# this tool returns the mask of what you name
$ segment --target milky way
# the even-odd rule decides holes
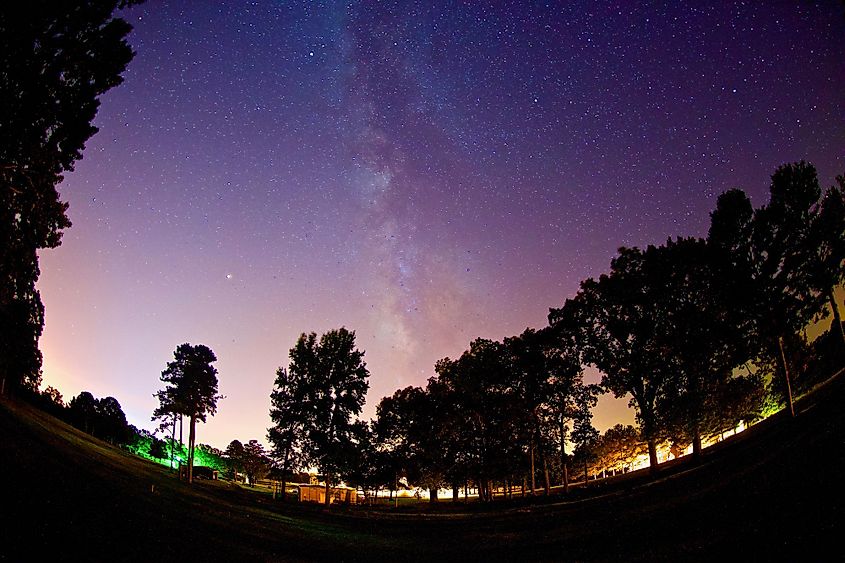
[[[758,206],[766,201],[769,175],[782,163],[805,159],[815,163],[825,186],[845,168],[845,17],[839,4],[737,2],[708,6],[637,7],[628,2],[529,3],[496,8],[475,3],[254,3],[149,2],[126,12],[136,56],[122,85],[105,96],[96,123],[101,131],[89,142],[83,160],[61,186],[73,223],[60,249],[43,252],[41,288],[47,312],[44,379],[69,397],[84,389],[118,398],[132,423],[148,427],[159,375],[178,343],[205,343],[218,354],[222,400],[218,415],[200,430],[200,440],[223,448],[231,439],[265,438],[273,377],[299,333],[345,327],[355,330],[372,375],[365,416],[372,416],[378,399],[399,387],[424,384],[438,358],[458,356],[475,336],[499,339],[545,323],[547,311],[574,293],[581,279],[603,273],[618,246],[662,243],[668,236],[704,236],[716,195],[731,187],[744,187]],[[622,402],[604,399],[597,413],[597,427],[632,418]]]

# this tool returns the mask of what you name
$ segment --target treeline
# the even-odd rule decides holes
[[[128,424],[126,417],[118,400],[111,396],[98,399],[91,392],[83,391],[66,403],[61,393],[55,388],[49,386],[40,392],[28,389],[21,390],[20,397],[31,404],[89,434],[115,445],[125,445],[132,440],[137,431],[134,426]]]
[[[607,273],[583,281],[576,295],[549,313],[548,326],[499,341],[476,339],[458,359],[441,359],[426,386],[402,388],[379,402],[376,419],[368,424],[350,419],[359,412],[367,375],[347,379],[359,385],[350,391],[328,383],[361,358],[341,355],[320,357],[316,335],[303,335],[290,353],[290,368],[277,371],[269,437],[274,446],[272,454],[285,472],[316,462],[328,476],[367,488],[397,489],[400,477],[431,490],[432,499],[440,488],[476,488],[481,499],[491,499],[494,484],[549,489],[552,482],[568,485],[573,452],[584,463],[601,459],[607,468],[624,465],[614,447],[633,455],[647,452],[652,469],[658,465],[657,446],[668,441],[676,452],[692,445],[694,456],[700,453],[703,440],[752,421],[782,405],[792,412],[793,397],[842,365],[845,339],[833,290],[843,282],[845,250],[845,178],[822,193],[814,166],[801,162],[780,167],[772,177],[769,203],[755,210],[745,192],[733,189],[719,196],[706,239],[678,238],[645,248],[620,248]],[[601,436],[591,424],[591,411],[600,392],[628,398],[635,411],[637,428],[616,427]],[[804,332],[809,323],[833,314],[832,330],[811,346]],[[594,366],[602,373],[600,385],[585,384],[583,366]]]
[[[113,397],[96,398],[90,391],[83,391],[65,403],[62,393],[53,387],[49,386],[43,390],[35,391],[26,389],[18,393],[21,399],[86,433],[129,451],[138,456],[172,467],[187,463],[189,456],[188,444],[183,443],[181,436],[160,438],[146,429],[140,429],[128,423],[119,401]],[[196,449],[196,465],[210,468],[223,473],[233,474],[233,462],[224,452],[205,444],[197,444]]]

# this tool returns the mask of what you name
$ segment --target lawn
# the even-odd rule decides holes
[[[642,476],[579,491],[576,497],[496,502],[492,507],[476,503],[454,506],[445,498],[434,509],[425,503],[393,510],[387,508],[331,507],[286,503],[223,481],[200,481],[191,487],[177,480],[168,469],[114,448],[28,406],[9,400],[0,401],[0,429],[4,437],[0,458],[0,491],[2,495],[0,561],[68,560],[111,561],[150,560],[180,561],[418,560],[701,560],[750,558],[754,560],[821,560],[838,551],[838,540],[845,530],[845,491],[840,474],[845,462],[845,380],[841,376],[798,404],[799,416],[794,420],[777,415],[716,448],[708,449],[700,464],[679,463],[662,471],[655,480]]]

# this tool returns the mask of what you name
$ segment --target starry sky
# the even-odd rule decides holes
[[[805,159],[816,164],[823,186],[845,171],[845,21],[840,2],[824,2],[565,2],[234,2],[150,1],[123,13],[135,28],[129,39],[137,53],[121,86],[105,94],[84,158],[60,186],[73,224],[59,249],[42,251],[40,288],[46,308],[43,384],[58,387],[68,399],[82,390],[118,398],[132,424],[149,429],[160,373],[180,343],[205,343],[217,353],[222,400],[217,415],[198,430],[198,440],[222,448],[232,440],[265,439],[274,374],[301,332],[322,332],[342,326],[355,330],[372,376],[364,417],[373,417],[378,400],[400,387],[425,384],[438,358],[459,356],[475,337],[499,339],[545,325],[548,310],[573,295],[582,279],[605,272],[618,246],[659,244],[671,236],[704,236],[719,192],[742,186],[757,206],[766,203],[769,177],[779,164]],[[634,420],[624,401],[604,397],[596,411],[597,428]]]

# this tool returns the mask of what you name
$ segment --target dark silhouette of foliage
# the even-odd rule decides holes
[[[73,425],[87,433],[115,444],[123,444],[128,442],[132,436],[124,413],[118,401],[113,397],[108,397],[101,399],[96,399],[89,391],[83,391],[71,400],[68,406],[70,420]]]
[[[40,274],[37,250],[60,246],[62,231],[71,225],[66,213],[68,205],[59,198],[57,186],[82,156],[85,143],[97,130],[92,124],[99,105],[99,96],[122,82],[121,74],[134,55],[125,39],[132,27],[122,19],[112,17],[115,10],[134,2],[111,0],[91,0],[84,2],[3,2],[0,11],[0,105],[3,114],[0,120],[0,391],[25,387],[36,390],[40,383],[42,358],[38,346],[44,323],[44,310],[36,284]]]
[[[161,459],[166,458],[167,454],[164,441],[153,436],[151,438],[148,452],[149,456],[157,459]]]
[[[833,316],[832,329],[839,334],[841,344],[845,346],[845,337],[839,308],[835,298],[835,288],[845,282],[845,176],[841,175],[836,178],[837,184],[826,191],[812,219],[809,235],[806,240],[807,265],[806,282],[821,301],[826,301]],[[816,303],[810,302],[808,313],[823,317],[828,314],[827,308],[821,307]]]
[[[240,441],[235,439],[229,443],[224,453],[227,462],[231,477],[235,479],[239,473],[244,473],[243,465],[244,451],[244,446]]]
[[[189,418],[188,464],[188,483],[192,482],[193,478],[192,470],[196,435],[196,421],[205,422],[207,417],[216,413],[217,401],[223,397],[218,394],[217,369],[210,364],[218,360],[209,348],[203,345],[185,344],[179,345],[174,353],[174,361],[169,362],[161,375],[161,380],[167,386],[156,394],[162,403],[155,414],[183,415]]]
[[[629,471],[638,457],[647,454],[647,445],[641,440],[640,433],[637,429],[630,425],[617,424],[604,432],[595,442],[593,449],[593,457],[597,470],[605,473],[610,472],[615,473]]]
[[[594,385],[581,385],[574,399],[575,405],[575,410],[573,414],[573,421],[572,440],[576,452],[581,452],[581,457],[584,464],[586,482],[588,471],[588,463],[593,460],[592,451],[600,435],[597,429],[592,425],[592,410],[595,406],[600,389]]]
[[[817,312],[818,300],[814,298],[809,282],[809,264],[807,249],[814,210],[821,193],[814,166],[803,162],[780,166],[773,175],[770,188],[771,198],[769,204],[756,210],[753,222],[754,226],[751,243],[754,269],[755,298],[753,314],[756,321],[756,342],[759,352],[758,363],[767,366],[776,366],[780,376],[774,379],[773,389],[786,399],[788,407],[792,411],[791,379],[794,374],[794,367],[790,368],[788,358],[802,345],[798,334]]]
[[[550,317],[553,323],[565,318],[570,326],[578,328],[578,338],[584,363],[595,365],[602,373],[601,385],[618,397],[631,396],[630,404],[634,407],[644,438],[649,445],[649,456],[652,469],[656,469],[658,461],[656,448],[660,433],[657,401],[663,392],[668,375],[668,366],[656,342],[657,311],[653,305],[662,290],[642,251],[635,248],[621,248],[617,257],[611,261],[611,273],[601,275],[598,281],[591,279],[583,281],[579,292],[559,310],[551,310]]]
[[[361,411],[368,386],[369,373],[363,360],[364,353],[355,348],[355,332],[340,327],[323,334],[318,341],[315,333],[302,334],[290,352],[290,365],[282,377],[277,373],[276,402],[273,407],[282,425],[270,430],[270,441],[278,440],[281,450],[277,450],[274,455],[304,455],[319,467],[326,480],[326,504],[330,502],[328,491],[334,480],[348,468],[349,446],[355,443],[357,430],[353,420]],[[290,400],[293,396],[301,399],[295,413],[291,411]]]
[[[576,400],[583,392],[583,362],[580,345],[581,330],[577,304],[569,299],[561,309],[549,309],[549,326],[539,333],[543,336],[546,353],[553,363],[554,367],[551,371],[549,404],[548,411],[555,424],[550,429],[551,434],[556,434],[559,450],[559,469],[564,491],[568,493],[570,456],[565,449],[571,433],[570,424],[579,415],[579,406]]]
[[[113,443],[118,444],[126,443],[130,437],[128,424],[125,415],[119,402],[113,397],[107,397],[97,401],[97,414],[100,437]]]
[[[762,381],[757,377],[734,374],[734,367],[749,360],[742,324],[736,322],[730,295],[725,293],[717,264],[717,252],[702,239],[679,239],[658,247],[649,247],[645,254],[646,261],[653,263],[651,269],[663,291],[655,295],[653,306],[656,312],[656,342],[670,368],[662,394],[658,398],[658,414],[667,433],[675,442],[692,443],[694,455],[700,455],[703,436],[717,434],[725,430],[720,410],[730,411],[728,404],[718,404],[728,398],[735,399],[733,407],[752,397],[759,397],[753,386],[762,387]],[[751,410],[743,415],[751,418],[761,405]]]
[[[69,404],[70,417],[73,425],[87,433],[94,434],[96,429],[96,425],[98,418],[97,407],[98,401],[89,391],[82,391],[76,397],[72,398]]]
[[[446,482],[446,472],[456,460],[451,456],[446,455],[451,433],[459,430],[455,427],[447,428],[451,420],[438,417],[436,397],[443,398],[435,382],[433,389],[426,390],[416,386],[398,390],[390,397],[382,398],[376,409],[376,419],[373,425],[374,438],[384,457],[385,470],[394,473],[388,476],[388,487],[395,488],[400,476],[404,475],[410,482],[435,491]]]
[[[242,456],[240,461],[244,472],[247,477],[249,484],[254,486],[258,479],[263,478],[269,472],[272,462],[266,454],[263,446],[258,441],[253,439],[243,445]]]
[[[316,344],[316,335],[312,335],[298,341],[296,346],[290,352],[291,363],[289,370],[283,367],[277,368],[273,391],[270,396],[271,402],[270,418],[273,424],[268,430],[268,438],[272,447],[270,455],[277,461],[282,479],[282,490],[285,490],[287,477],[291,472],[304,466],[309,461],[307,444],[309,427],[313,414],[313,406],[310,402],[316,390],[310,387],[318,381],[309,378],[310,371],[302,368],[307,363],[305,350]]]

